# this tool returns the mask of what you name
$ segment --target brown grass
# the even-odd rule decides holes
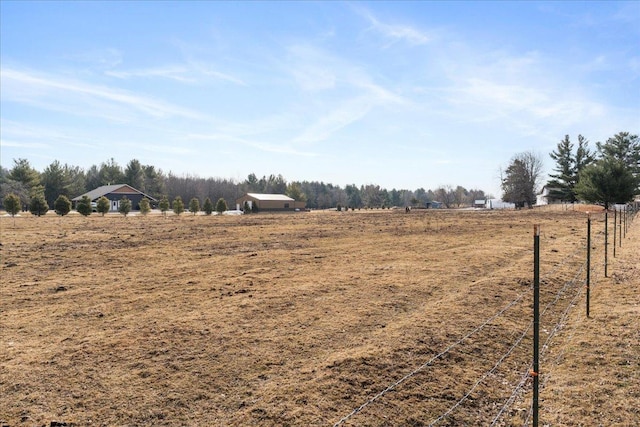
[[[586,235],[585,212],[552,208],[514,212],[456,211],[393,211],[315,212],[290,215],[265,214],[230,217],[93,216],[41,217],[0,218],[1,233],[0,358],[0,424],[39,426],[54,420],[83,425],[331,426],[397,381],[401,382],[342,423],[351,426],[429,425],[472,391],[439,425],[489,425],[512,395],[518,397],[505,410],[497,425],[522,425],[528,414],[530,383],[516,390],[531,361],[531,297],[533,224],[541,224],[542,304],[549,307],[542,320],[543,335],[558,331],[542,356],[541,422],[551,425],[632,425],[638,421],[640,401],[639,270],[640,226],[633,224],[615,260],[610,259],[610,278],[603,278],[602,212],[593,214],[592,317],[585,319],[583,294],[564,320],[562,314],[582,287]],[[511,302],[509,310],[479,328]]]

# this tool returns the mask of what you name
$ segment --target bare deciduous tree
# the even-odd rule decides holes
[[[529,151],[517,154],[513,157],[502,178],[503,201],[513,203],[520,208],[525,206],[532,207],[536,201],[536,194],[542,174],[543,163],[539,155]]]

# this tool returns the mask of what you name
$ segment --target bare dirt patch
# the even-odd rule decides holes
[[[264,214],[233,217],[43,217],[1,218],[0,368],[0,421],[10,425],[42,425],[56,419],[78,425],[136,425],[321,426],[337,424],[367,426],[400,425],[503,425],[522,424],[528,415],[528,383],[518,388],[531,361],[531,299],[533,224],[541,224],[541,235],[543,329],[551,337],[544,358],[541,421],[553,424],[594,425],[588,402],[599,405],[598,424],[632,425],[640,405],[638,313],[638,223],[632,225],[616,260],[610,260],[610,278],[603,278],[603,213],[593,213],[593,318],[585,319],[581,293],[586,245],[586,213],[572,210],[549,209],[514,212],[460,211],[390,211],[316,212],[287,215]]]

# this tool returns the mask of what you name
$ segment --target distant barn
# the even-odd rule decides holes
[[[488,209],[515,209],[515,205],[514,203],[504,202],[503,200],[499,199],[487,199],[485,206]]]
[[[482,199],[475,199],[474,202],[473,207],[476,208],[485,208],[486,202],[486,200]]]
[[[306,202],[302,201],[297,201],[292,198],[282,194],[248,193],[237,199],[236,202],[238,209],[243,209],[247,202],[249,209],[261,211],[290,211],[303,210],[306,206]]]
[[[93,202],[97,202],[97,200],[104,196],[110,201],[110,211],[118,211],[120,200],[126,196],[131,202],[132,208],[138,210],[140,201],[144,198],[148,198],[151,203],[157,203],[156,199],[126,184],[117,184],[111,185],[102,186],[72,199],[75,206],[85,195]]]

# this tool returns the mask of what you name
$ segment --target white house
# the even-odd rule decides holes
[[[544,186],[541,191],[536,197],[536,205],[545,205],[557,203],[561,203],[561,200],[551,196],[551,192],[557,192],[562,189],[557,188]]]

